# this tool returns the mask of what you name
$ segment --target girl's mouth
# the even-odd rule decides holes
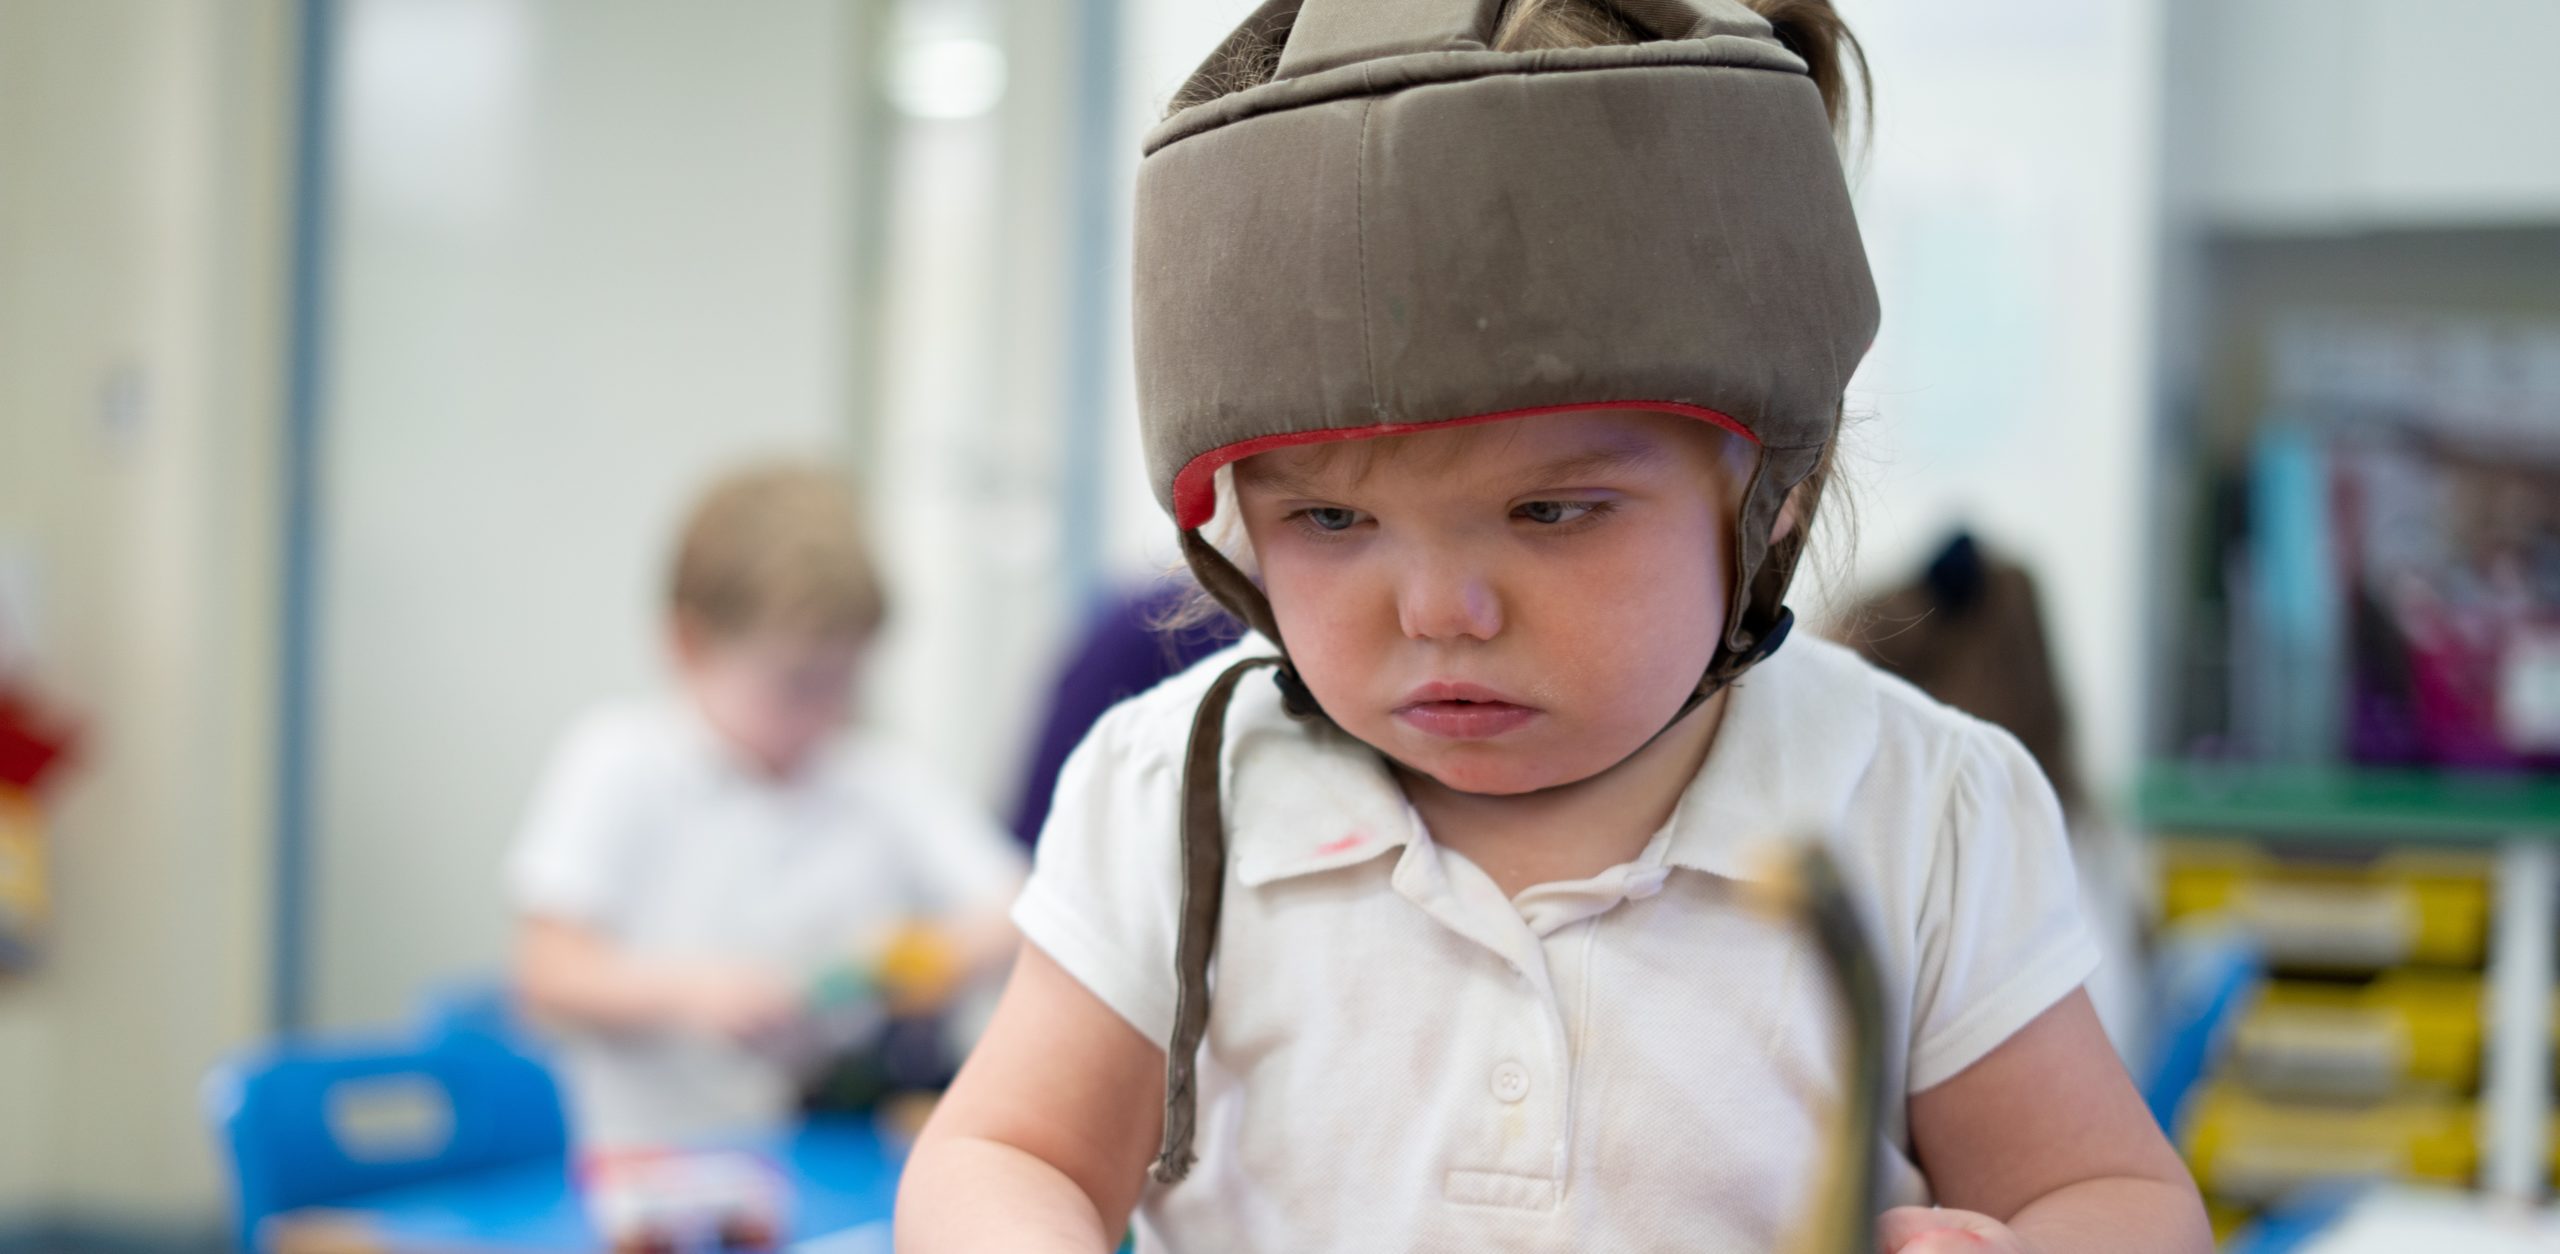
[[[1413,690],[1392,713],[1406,725],[1431,736],[1454,740],[1481,740],[1494,738],[1518,729],[1538,717],[1540,710],[1505,699],[1502,693],[1474,684],[1432,683]]]

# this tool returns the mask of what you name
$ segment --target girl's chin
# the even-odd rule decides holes
[[[1479,751],[1427,755],[1420,759],[1402,759],[1405,766],[1454,791],[1478,796],[1506,796],[1530,793],[1572,782],[1580,776],[1558,772],[1552,761],[1527,753],[1492,753]]]

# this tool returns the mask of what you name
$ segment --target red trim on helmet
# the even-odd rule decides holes
[[[1685,403],[1658,401],[1606,401],[1541,406],[1426,422],[1352,426],[1280,434],[1241,441],[1212,449],[1195,456],[1177,472],[1172,488],[1176,526],[1189,530],[1206,524],[1215,512],[1214,474],[1219,468],[1259,453],[1285,447],[1412,434],[1430,430],[1568,412],[1594,410],[1653,410],[1702,420],[1725,429],[1757,445],[1760,439],[1739,421],[1719,411]]]

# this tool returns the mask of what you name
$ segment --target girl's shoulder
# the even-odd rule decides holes
[[[1892,726],[1893,730],[1929,734],[1963,734],[1990,725],[1938,700],[1904,679],[1882,669],[1846,645],[1818,636],[1793,638],[1771,659],[1786,658],[1798,673],[1790,677],[1798,687],[1822,692],[1828,699]]]
[[[1909,682],[1874,665],[1852,649],[1831,640],[1816,637],[1793,640],[1737,686],[1737,705],[1752,698],[1744,695],[1755,677],[1764,678],[1761,705],[1785,707],[1789,737],[1800,749],[1846,751],[1867,759],[1866,766],[1888,765],[1923,774],[1955,771],[1980,758],[2004,759],[2017,743],[2008,731],[1936,699]]]
[[[1747,827],[1752,816],[1772,816],[1830,831],[1843,843],[1852,876],[1865,869],[1890,878],[1928,871],[1932,862],[1955,858],[1959,847],[2058,841],[2062,819],[2048,782],[2014,735],[1943,703],[1831,640],[1797,638],[1740,680],[1697,790],[1713,811]]]
[[[1192,727],[1200,705],[1217,678],[1236,663],[1254,658],[1279,656],[1277,648],[1259,635],[1251,634],[1111,707],[1093,726],[1076,752],[1080,755],[1103,755],[1120,768],[1144,768],[1178,764],[1187,752]],[[1276,688],[1267,671],[1244,676],[1230,709],[1229,745],[1275,715],[1285,722]]]
[[[1833,641],[1801,634],[1736,681],[1714,754],[1754,760],[1754,775],[1791,781],[1795,789],[1837,795],[1887,786],[1927,788],[1983,763],[2006,763],[2017,749],[2015,737],[1927,694]]]

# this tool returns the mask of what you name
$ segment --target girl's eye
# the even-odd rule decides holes
[[[1340,532],[1350,529],[1358,520],[1357,512],[1349,509],[1336,507],[1317,507],[1301,511],[1302,516],[1314,527],[1324,532]]]
[[[1514,510],[1515,516],[1537,524],[1552,526],[1581,520],[1597,511],[1601,506],[1596,502],[1550,500],[1525,502]]]

